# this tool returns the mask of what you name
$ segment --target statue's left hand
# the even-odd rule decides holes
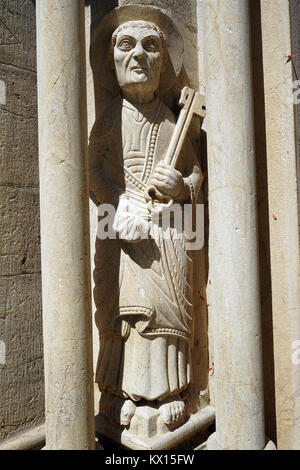
[[[124,241],[135,243],[148,238],[149,232],[149,223],[139,214],[138,209],[133,201],[131,201],[125,196],[121,196],[119,202],[118,207],[113,226],[114,229],[118,235],[118,238]]]
[[[149,184],[150,186],[154,186],[160,192],[164,195],[166,195],[171,199],[175,199],[183,192],[184,188],[184,180],[182,175],[180,172],[164,162],[165,161],[160,161],[155,168]]]

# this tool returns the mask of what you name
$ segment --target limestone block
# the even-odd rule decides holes
[[[16,0],[12,1],[8,0],[2,0],[0,7],[0,15],[2,20],[0,26],[0,62],[10,66],[32,71],[36,71],[36,60],[35,53],[36,49],[35,36],[35,10],[34,3],[30,0]]]
[[[26,274],[17,276],[0,276],[0,340],[4,342],[6,347],[5,364],[0,365],[0,440],[25,428],[39,424],[43,418],[44,408],[43,363],[41,306],[41,285],[40,274]]]
[[[28,186],[38,188],[38,167],[37,154],[38,150],[37,119],[37,104],[36,73],[26,71],[6,65],[0,63],[0,79],[5,83],[6,93],[6,103],[0,107],[0,135],[2,136],[0,146],[0,185],[6,184],[18,186]]]
[[[184,420],[181,426],[175,429],[169,429],[162,421],[154,407],[143,406],[138,409],[129,427],[122,429],[118,429],[111,423],[107,417],[101,414],[96,417],[96,433],[100,440],[103,435],[107,436],[112,440],[120,444],[126,448],[136,450],[167,450],[186,443],[195,435],[199,433],[207,433],[207,429],[213,422],[215,418],[215,411],[213,407],[209,406],[204,407],[200,410]]]
[[[132,433],[138,436],[143,436],[143,438],[149,439],[157,434],[157,427],[160,414],[158,410],[153,410],[147,406],[142,408],[138,408],[137,412],[132,419],[131,428]]]
[[[0,5],[0,71],[1,93],[0,122],[0,215],[1,221],[0,236],[1,240],[0,257],[0,340],[5,346],[5,356],[1,359],[0,390],[0,440],[41,423],[44,413],[44,395],[42,335],[39,215],[37,136],[37,113],[35,23],[35,14],[34,3],[30,0],[23,1],[19,0],[11,1],[3,0]]]
[[[21,188],[0,186],[0,213],[1,221],[0,232],[2,241],[0,251],[0,275],[6,275],[30,274],[40,272],[40,245],[39,222],[39,193],[37,188]]]

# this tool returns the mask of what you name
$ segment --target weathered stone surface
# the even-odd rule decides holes
[[[194,308],[195,327],[194,344],[192,350],[193,374],[194,380],[192,386],[195,395],[200,396],[200,400],[203,406],[207,403],[208,397],[208,352],[207,329],[207,315],[206,278],[207,274],[205,266],[206,260],[206,248],[200,253],[193,252],[194,263],[197,267],[194,271],[194,286],[196,294]],[[197,90],[204,80],[202,61],[203,57],[203,46],[201,41],[197,42],[196,28],[197,18],[195,14],[195,2],[190,8],[186,8],[186,2],[184,5],[177,2],[175,10],[172,7],[172,2],[161,2],[164,8],[175,21],[177,26],[182,33],[185,40],[185,50],[189,52],[185,54],[184,59],[189,63],[190,77],[190,82]],[[105,14],[120,3],[110,0],[101,2],[95,1],[90,1],[91,9],[86,9],[86,26],[88,32],[91,22],[97,22]],[[95,106],[93,79],[89,60],[87,64],[88,76],[88,109],[89,133],[95,120]],[[91,231],[91,251],[94,252],[97,226],[97,207],[92,203],[90,209]],[[97,353],[99,349],[98,331],[94,327],[94,364],[97,365]],[[193,139],[195,139],[195,145],[199,150],[199,124],[193,127]],[[98,387],[95,387],[95,407],[97,411],[100,397]],[[175,101],[177,105],[180,90],[180,83],[175,96]],[[89,36],[87,36],[87,51],[89,54]],[[198,85],[198,68],[200,71],[200,82]],[[203,154],[201,161],[205,169]],[[152,4],[157,7],[157,2],[153,1]],[[131,3],[144,3],[143,2],[128,2]]]
[[[13,275],[28,274],[40,272],[40,250],[39,217],[39,193],[37,188],[27,188],[0,186],[0,215],[1,219],[0,234],[2,243],[0,249],[0,275]]]
[[[0,15],[1,19],[0,26],[0,63],[35,72],[36,70],[36,60],[35,53],[36,49],[35,40],[35,15],[34,2],[31,0],[2,0],[0,7]]]
[[[0,79],[5,83],[6,91],[6,104],[2,105],[0,112],[1,116],[0,127],[1,140],[0,145],[0,185],[28,186],[38,188],[38,169],[37,158],[38,146],[37,123],[37,102],[36,79],[36,73],[5,65],[0,62]]]
[[[89,225],[87,141],[85,60],[84,4],[83,0],[47,0],[37,0],[37,54],[39,89],[39,144],[41,211],[41,240],[44,336],[46,400],[46,445],[49,450],[90,450],[95,448],[92,358],[92,326],[90,280]]]
[[[205,0],[204,5],[206,11],[204,32],[207,106],[208,162],[210,225],[209,230],[209,301],[213,319],[213,344],[215,363],[216,439],[221,448],[236,450],[262,450],[265,445],[264,410],[262,364],[262,342],[258,256],[254,124],[252,86],[252,73],[250,37],[249,2],[236,0]]]
[[[33,1],[9,1],[3,0],[0,6],[0,79],[5,90],[5,99],[1,98],[0,117],[0,215],[1,221],[0,236],[1,240],[0,255],[0,339],[5,345],[5,364],[1,364],[0,385],[0,441],[6,437],[40,423],[43,419],[44,409],[44,397],[42,343],[40,253],[37,137],[37,113],[35,51],[35,14]]]
[[[97,234],[94,277],[95,285],[96,322],[100,331],[101,343],[96,378],[102,392],[100,407],[101,416],[115,428],[115,435],[124,435],[124,425],[135,439],[149,443],[152,437],[181,428],[205,402],[199,403],[199,388],[206,391],[207,381],[206,301],[203,286],[205,271],[196,268],[204,261],[199,255],[187,255],[184,240],[175,243],[167,238],[162,242],[163,233],[144,243],[142,229],[152,226],[151,213],[147,207],[151,198],[147,188],[154,187],[155,195],[178,204],[196,202],[202,178],[199,166],[199,156],[189,142],[185,142],[180,158],[167,155],[176,120],[170,109],[163,102],[161,96],[176,86],[176,81],[187,53],[183,57],[180,36],[169,17],[159,10],[131,4],[106,17],[100,25],[93,24],[91,56],[96,94],[101,87],[111,94],[105,103],[96,100],[96,121],[90,137],[90,189],[97,204],[110,203],[118,209],[114,226],[122,243],[101,239],[100,225]],[[107,52],[114,30],[114,47],[115,75],[111,73]],[[119,167],[118,158],[122,152],[124,159],[123,172]],[[194,280],[191,257],[196,259]],[[137,425],[136,416],[143,416],[142,425]],[[167,55],[162,36],[162,30],[166,37]],[[195,373],[194,380],[190,376],[191,367]],[[123,325],[120,333],[117,318]],[[157,415],[161,424],[154,425]],[[149,38],[152,47],[147,50]],[[184,130],[184,136],[188,129],[189,123]],[[142,318],[134,319],[135,313]],[[118,282],[120,271],[120,288]]]
[[[43,400],[40,287],[39,210],[37,146],[34,0],[1,0],[0,11],[0,213],[1,221],[0,278],[0,439],[39,423],[43,413]],[[263,330],[265,414],[267,435],[273,439],[277,425],[279,448],[297,447],[299,442],[298,416],[299,412],[299,364],[292,365],[292,358],[297,356],[299,333],[297,289],[299,260],[296,259],[297,247],[295,232],[296,215],[295,181],[293,124],[291,94],[292,63],[286,60],[290,52],[299,78],[299,36],[298,0],[289,2],[292,21],[292,50],[289,41],[288,1],[262,2],[264,17],[261,25],[259,0],[251,0],[253,61],[254,69],[254,104],[257,163],[257,188],[261,301]],[[92,21],[97,21],[110,10],[120,4],[152,5],[163,8],[172,18],[182,33],[187,53],[184,57],[185,73],[178,81],[177,88],[173,96],[164,98],[178,112],[176,105],[180,86],[191,85],[197,90],[204,82],[203,46],[202,35],[204,27],[203,0],[90,0]],[[194,283],[196,294],[194,305],[195,319],[192,358],[194,373],[194,388],[204,404],[207,399],[207,302],[212,312],[217,296],[207,296],[203,280],[206,276],[205,267],[205,251],[194,254]],[[95,121],[92,75],[88,65],[88,90],[89,130]],[[267,133],[265,127],[263,78],[260,30],[265,34],[265,64],[267,119]],[[211,403],[215,404],[214,350],[210,342]],[[91,245],[93,251],[97,220],[97,208],[91,204]],[[227,23],[223,17],[229,35],[234,33],[231,22]],[[270,263],[269,225],[271,229],[272,267]],[[152,418],[142,424],[149,433]],[[69,350],[71,363],[74,358],[74,343]],[[97,334],[95,330],[95,358],[98,351]],[[273,348],[275,352],[276,382],[274,384],[274,365]],[[268,183],[271,189],[270,208],[268,204]],[[299,122],[299,104],[295,109],[297,122]],[[209,279],[209,291],[213,288],[214,279]],[[268,146],[268,170],[267,168],[266,135]],[[275,390],[277,407],[277,423],[275,413]],[[231,129],[237,129],[240,123],[235,122]],[[195,128],[193,134],[199,136],[199,129]],[[297,141],[299,161],[299,135]]]
[[[113,0],[106,0],[100,2],[96,0],[90,0],[89,2],[91,9],[91,21],[92,25],[96,25],[104,15],[114,8],[120,5],[145,5],[154,6],[160,8],[172,17],[172,19],[183,36],[186,53],[183,58],[184,64],[184,70],[182,74],[179,78],[178,91],[180,91],[181,82],[187,79],[193,88],[199,88],[199,66],[198,57],[202,60],[202,46],[199,51],[199,44],[197,44],[197,25],[196,2],[192,0],[184,1],[184,5],[181,1],[175,0]],[[200,70],[202,73],[202,66]]]
[[[289,0],[263,0],[261,3],[265,93],[267,163],[268,171],[270,243],[274,346],[275,390],[277,440],[278,448],[284,450],[296,450],[300,448],[300,369],[297,357],[299,351],[300,331],[299,312],[300,308],[299,255],[299,240],[296,155],[294,117],[293,84],[293,75],[292,62],[286,60],[291,54],[291,38],[289,8]]]
[[[254,115],[256,159],[257,195],[259,250],[260,280],[262,321],[263,343],[263,361],[264,381],[265,413],[266,435],[276,443],[276,437],[275,396],[274,383],[273,335],[272,308],[271,271],[269,245],[270,245],[269,222],[268,186],[267,159],[264,96],[263,61],[262,53],[261,20],[260,0],[251,0],[250,5],[253,73]]]
[[[43,363],[41,301],[41,287],[40,274],[26,274],[17,276],[0,276],[0,337],[6,346],[5,364],[0,365],[0,440],[4,438],[26,428],[39,424],[43,418],[44,408]]]
[[[299,233],[300,231],[300,164],[300,96],[300,28],[300,14],[299,3],[295,0],[291,0],[290,3],[291,30],[291,34],[292,46],[291,51],[294,75],[293,76],[294,80],[296,80],[295,85],[294,91],[296,92],[297,102],[295,102],[295,124],[297,152],[297,172],[298,194],[298,213]]]
[[[20,433],[15,434],[10,438],[6,439],[0,443],[0,450],[40,450],[44,447],[45,441],[45,425],[41,424],[30,428],[30,429],[24,431],[20,431]]]

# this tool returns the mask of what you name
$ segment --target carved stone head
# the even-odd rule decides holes
[[[94,78],[96,95],[101,93],[101,88],[107,91],[113,96],[117,96],[120,92],[120,88],[129,87],[144,86],[146,92],[153,91],[160,95],[170,89],[180,72],[182,67],[184,52],[184,46],[183,39],[170,17],[158,8],[146,5],[125,5],[116,8],[109,13],[98,23],[96,19],[92,26],[92,34],[90,55]]]
[[[164,59],[166,56],[166,45],[164,36],[161,30],[153,23],[144,21],[130,21],[117,28],[112,37],[112,42],[114,49],[114,60],[116,75],[120,88],[124,90],[139,86],[145,93],[150,92],[155,92],[158,88],[161,74],[164,68]]]

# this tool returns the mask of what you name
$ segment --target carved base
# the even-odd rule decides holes
[[[119,426],[112,422],[107,415],[100,413],[96,418],[96,432],[97,436],[103,436],[126,448],[134,450],[163,450],[172,449],[190,438],[196,433],[204,430],[214,422],[215,415],[215,411],[213,407],[208,406],[187,417],[173,429],[165,424],[162,419],[158,409],[150,406],[138,406],[129,426],[127,428]]]
[[[216,439],[216,432],[209,437],[209,438],[206,443],[205,443],[196,450],[214,450],[212,451],[221,450],[230,450],[228,449],[224,449],[220,447]],[[266,443],[267,443],[263,450],[277,450],[275,445],[270,439],[266,438]]]

